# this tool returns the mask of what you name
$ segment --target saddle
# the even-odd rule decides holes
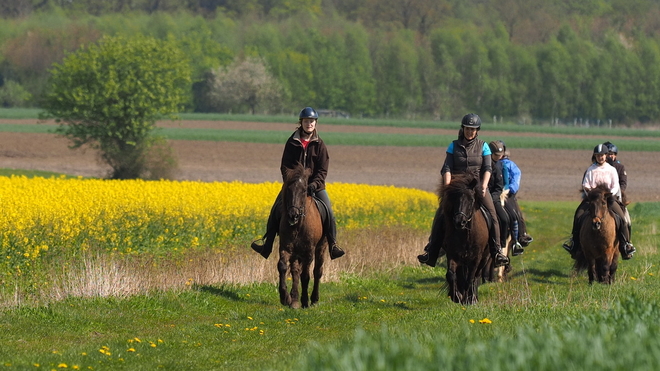
[[[484,205],[480,205],[480,210],[484,217],[486,221],[488,228],[489,232],[493,226],[493,223],[492,216],[489,211],[488,211]]]
[[[322,200],[315,195],[312,197],[315,202],[319,212],[321,219],[324,231],[324,233],[329,229],[327,223],[330,221],[328,208]]]

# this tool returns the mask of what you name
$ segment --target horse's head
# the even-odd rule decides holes
[[[307,194],[308,179],[311,173],[310,169],[306,169],[299,163],[296,167],[286,170],[285,174],[285,178],[283,186],[283,201],[288,222],[292,226],[298,224],[305,215],[305,206]]]
[[[609,212],[609,207],[611,202],[614,202],[612,193],[606,185],[601,184],[597,187],[589,191],[587,195],[587,200],[589,203],[589,212],[592,219],[592,229],[597,230],[601,228],[604,218]]]
[[[443,189],[443,196],[446,200],[445,203],[449,209],[447,215],[453,215],[453,219],[454,227],[459,230],[468,230],[474,213],[478,190],[475,192],[476,186],[478,189],[478,181],[472,177],[464,176],[455,176],[450,183]]]

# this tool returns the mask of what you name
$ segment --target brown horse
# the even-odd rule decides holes
[[[307,195],[308,180],[311,171],[299,164],[295,168],[286,170],[282,193],[282,215],[279,228],[280,242],[280,258],[278,263],[280,300],[283,305],[287,305],[292,308],[309,307],[308,289],[310,278],[310,266],[314,260],[314,284],[311,299],[312,305],[319,301],[319,286],[323,271],[325,241],[320,213],[313,198]],[[292,287],[289,294],[286,281],[288,271],[290,271],[292,280]],[[299,285],[301,286],[302,295],[299,294]]]
[[[584,218],[579,230],[582,252],[577,254],[574,268],[578,272],[588,268],[589,284],[596,280],[601,283],[610,284],[614,282],[618,261],[619,253],[616,223],[613,213],[610,209],[615,200],[607,185],[600,185],[588,192],[586,199],[588,203],[588,217]]]
[[[489,255],[489,229],[485,218],[480,208],[483,198],[482,189],[477,179],[469,175],[454,175],[449,185],[445,186],[442,192],[442,209],[444,226],[445,230],[443,244],[447,257],[447,269],[446,278],[449,296],[454,302],[464,304],[476,304],[478,300],[478,287],[481,281],[483,271],[487,263]]]

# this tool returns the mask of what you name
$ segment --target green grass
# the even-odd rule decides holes
[[[358,135],[354,133],[325,132],[321,134],[327,145],[398,146],[445,147],[456,138],[456,135],[428,135],[404,134],[362,133]],[[178,128],[162,128],[158,131],[168,139],[261,143],[282,144],[290,135],[292,131],[263,131],[204,129]],[[612,140],[611,136],[583,138],[550,138],[508,135],[504,137],[490,137],[487,132],[482,132],[481,139],[488,141],[503,138],[510,148],[530,148],[591,150],[594,144]],[[644,139],[633,139],[617,138],[616,143],[620,150],[631,151],[660,151],[660,141],[654,138]]]
[[[637,137],[660,138],[660,130],[639,129],[626,127],[616,127],[610,128],[603,126],[596,126],[586,127],[567,125],[521,125],[511,122],[495,124],[485,121],[483,127],[485,131],[503,131],[511,133],[534,133],[572,135],[593,135],[605,138],[618,137]],[[339,118],[321,117],[320,121],[322,125],[349,125],[383,127],[418,128],[445,129],[458,130],[458,122],[450,121],[389,119],[354,118]],[[298,118],[294,115],[261,115],[206,113],[181,113],[177,116],[182,120],[229,121],[288,123],[295,123]],[[1,124],[3,119],[32,119],[36,122],[41,109],[14,109],[0,108],[0,127],[7,124]],[[15,128],[19,131],[27,129]]]
[[[11,169],[7,168],[0,168],[0,176],[6,176],[8,177],[13,175],[16,176],[24,176],[29,178],[38,177],[48,178],[52,177],[61,178],[59,177],[72,178],[77,178],[77,176],[72,176],[64,174],[46,171],[34,170]]]
[[[274,282],[241,286],[228,285],[200,286],[184,292],[161,292],[126,298],[72,298],[43,307],[24,307],[4,310],[0,316],[0,364],[11,365],[8,369],[42,368],[51,370],[62,364],[100,370],[205,369],[424,370],[443,368],[456,370],[599,369],[656,369],[660,366],[659,315],[657,251],[657,229],[660,202],[630,205],[634,223],[634,239],[639,251],[633,260],[621,262],[614,285],[587,284],[586,273],[576,277],[571,274],[572,259],[560,248],[570,229],[570,221],[576,202],[521,202],[535,240],[522,256],[514,258],[510,283],[481,285],[479,304],[467,307],[451,303],[443,292],[444,268],[404,266],[360,276],[344,275],[339,282],[322,282],[320,305],[300,311],[281,307]],[[492,324],[478,323],[487,317]]]

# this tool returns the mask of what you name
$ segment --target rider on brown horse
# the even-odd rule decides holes
[[[336,224],[330,201],[325,186],[325,179],[328,171],[329,159],[327,147],[318,134],[316,128],[318,113],[311,107],[306,107],[299,113],[299,127],[289,138],[286,143],[281,162],[281,170],[283,179],[287,169],[293,168],[299,163],[313,171],[308,182],[308,194],[313,195],[322,200],[327,207],[329,216],[326,233],[330,256],[333,260],[342,256],[346,253],[336,244]],[[274,240],[278,232],[281,200],[281,194],[279,194],[270,212],[267,224],[267,231],[263,237],[252,242],[251,248],[267,259],[272,251]]]
[[[441,172],[443,185],[447,185],[451,182],[453,174],[459,174],[472,173],[481,183],[484,199],[484,205],[488,211],[492,220],[491,235],[491,254],[495,263],[495,268],[509,263],[509,258],[502,253],[500,242],[500,230],[496,211],[488,187],[492,171],[491,164],[491,151],[487,143],[477,138],[481,125],[481,120],[478,115],[471,113],[463,117],[458,139],[452,142],[447,149],[445,161]],[[424,247],[424,253],[418,256],[419,263],[435,266],[441,250],[444,237],[444,231],[442,227],[436,228],[436,225],[443,226],[442,207],[439,207],[435,215],[429,243]]]
[[[582,184],[584,192],[583,197],[586,195],[589,190],[596,188],[599,184],[603,184],[607,185],[610,191],[618,199],[611,207],[617,222],[617,232],[620,240],[619,247],[623,260],[631,259],[636,250],[630,241],[630,236],[629,229],[626,225],[626,219],[624,210],[625,206],[621,204],[622,195],[621,193],[618,175],[616,169],[606,162],[606,156],[609,150],[605,144],[599,144],[594,149],[592,159],[594,162],[587,170],[584,175]],[[581,250],[579,238],[579,230],[581,222],[581,218],[588,210],[588,204],[587,200],[583,198],[575,213],[572,231],[572,238],[562,245],[575,259],[576,254]]]

